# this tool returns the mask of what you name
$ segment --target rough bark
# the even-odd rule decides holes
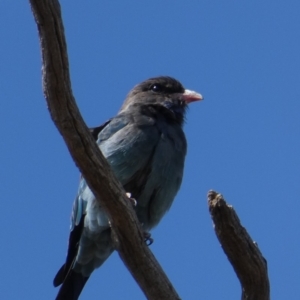
[[[227,204],[221,195],[214,191],[209,191],[208,196],[208,201],[209,209],[214,225],[215,232],[220,242],[223,249],[235,271],[236,274],[240,281],[242,289],[242,300],[270,300],[270,289],[267,268],[267,262],[261,253],[256,242],[253,241],[245,229],[241,224],[239,219],[232,206],[228,205]]]
[[[73,159],[80,170],[97,199],[104,208],[110,217],[116,248],[121,258],[141,288],[148,299],[179,299],[178,295],[162,269],[156,260],[149,248],[145,245],[143,235],[136,216],[130,202],[126,196],[121,184],[117,181],[108,164],[98,148],[87,128],[77,107],[72,93],[66,42],[61,14],[60,5],[57,0],[30,0],[32,10],[38,29],[42,58],[42,71],[44,95],[53,121],[61,134]]]

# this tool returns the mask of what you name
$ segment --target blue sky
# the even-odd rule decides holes
[[[139,1],[65,1],[61,1],[68,46],[73,91],[86,123],[90,126],[98,125],[115,115],[129,90],[144,79],[158,75],[169,75],[178,79],[188,88],[203,93],[205,100],[190,106],[185,127],[189,147],[182,187],[170,211],[152,234],[155,240],[151,248],[177,290],[182,299],[240,299],[240,285],[215,236],[206,203],[206,193],[211,188],[222,193],[228,202],[234,206],[243,224],[257,243],[268,262],[272,299],[297,299],[300,274],[299,238],[300,192],[300,116],[300,40],[299,1]],[[66,252],[71,206],[77,190],[79,174],[61,137],[50,119],[41,89],[41,60],[36,27],[27,1],[1,0],[0,7],[1,64],[0,71],[1,122],[0,133],[2,137],[0,163],[2,210],[0,225],[1,246],[0,291],[2,299],[53,299],[58,291],[52,287],[53,276],[64,261]],[[90,278],[80,299],[143,299],[143,295],[116,253]]]

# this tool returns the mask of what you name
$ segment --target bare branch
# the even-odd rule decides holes
[[[232,206],[227,205],[221,194],[214,191],[209,191],[208,198],[209,211],[213,220],[215,231],[224,251],[233,267],[240,281],[242,288],[242,300],[270,300],[270,290],[267,269],[267,262],[262,255],[256,243],[251,238],[244,227],[240,223],[240,221]]]
[[[30,0],[31,6],[38,29],[42,54],[42,69],[44,93],[52,119],[63,137],[73,159],[85,178],[89,186],[110,217],[116,246],[120,256],[143,291],[148,299],[179,299],[179,297],[162,269],[149,249],[144,242],[137,218],[129,202],[121,185],[116,179],[105,159],[98,148],[87,128],[76,105],[72,92],[69,71],[69,67],[66,44],[59,1],[55,0]]]

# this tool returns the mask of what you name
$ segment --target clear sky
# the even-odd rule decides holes
[[[155,241],[151,248],[177,290],[182,299],[240,299],[240,284],[215,236],[207,207],[206,194],[210,188],[222,193],[228,202],[234,206],[243,224],[257,243],[268,262],[272,300],[299,299],[300,261],[299,219],[300,213],[300,34],[300,1],[157,1],[95,1],[63,1],[62,6],[70,63],[73,91],[86,123],[90,126],[98,125],[115,115],[129,90],[144,79],[158,75],[169,75],[178,79],[188,88],[203,93],[205,100],[190,106],[185,127],[189,147],[182,187],[170,211],[152,234]],[[1,244],[0,293],[2,299],[42,300],[53,299],[58,291],[52,285],[53,276],[64,261],[66,252],[71,208],[77,189],[79,174],[60,135],[51,121],[41,89],[41,59],[36,27],[27,1],[1,0],[0,5],[0,34],[1,40],[0,87],[1,107],[0,112],[1,156],[0,179],[1,207],[0,230]],[[92,275],[83,292],[81,299],[144,299],[143,295],[116,253]]]

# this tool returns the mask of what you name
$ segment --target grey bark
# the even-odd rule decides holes
[[[270,288],[267,269],[267,262],[260,251],[256,242],[253,241],[247,231],[241,224],[239,219],[232,206],[228,205],[223,198],[223,196],[214,191],[209,191],[208,196],[208,201],[209,209],[214,225],[215,232],[228,259],[233,267],[236,274],[240,281],[242,289],[242,300],[270,300]]]

